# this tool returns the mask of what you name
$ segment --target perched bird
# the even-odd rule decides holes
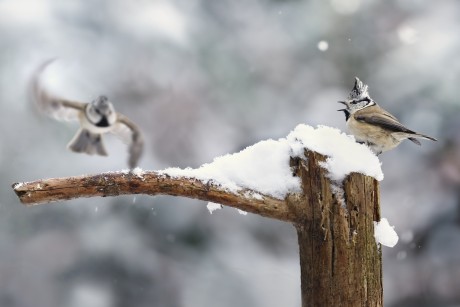
[[[32,76],[31,85],[32,98],[40,110],[48,115],[53,117],[58,120],[78,120],[80,123],[80,128],[68,145],[69,149],[78,153],[95,154],[103,156],[108,156],[107,152],[103,144],[102,135],[110,131],[129,145],[129,155],[128,166],[132,169],[137,166],[143,150],[144,143],[142,133],[136,124],[123,115],[115,111],[113,105],[106,96],[99,96],[90,103],[67,100],[52,95],[46,91],[41,83],[41,75],[47,66],[52,63],[54,59],[42,63]]]
[[[338,101],[346,107],[337,111],[344,111],[346,120],[347,128],[359,143],[364,143],[377,155],[394,148],[400,144],[403,140],[408,139],[418,145],[422,145],[417,138],[426,139],[436,141],[436,139],[423,134],[418,133],[411,130],[399,123],[398,119],[382,108],[369,96],[368,90],[368,86],[364,84],[357,78],[355,78],[355,83],[353,88],[346,101]]]

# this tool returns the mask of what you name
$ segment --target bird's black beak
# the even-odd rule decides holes
[[[338,101],[338,103],[340,103],[346,106],[347,108],[348,106],[348,104],[344,101]]]
[[[349,120],[351,114],[348,109],[340,109],[336,111],[340,111],[344,112],[346,121],[348,121],[348,118]]]

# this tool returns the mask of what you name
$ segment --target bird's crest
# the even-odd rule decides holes
[[[359,78],[355,77],[355,83],[353,88],[348,97],[348,100],[357,100],[362,99],[366,97],[369,97],[368,88],[368,86],[362,82]]]

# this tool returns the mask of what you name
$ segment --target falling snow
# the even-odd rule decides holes
[[[329,46],[329,43],[326,41],[323,40],[318,42],[317,47],[319,50],[323,52],[328,50]]]

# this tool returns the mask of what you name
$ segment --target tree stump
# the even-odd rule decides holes
[[[249,190],[231,192],[224,189],[217,183],[184,177],[172,178],[159,172],[147,171],[140,174],[130,173],[108,173],[96,175],[40,180],[34,182],[13,184],[13,188],[23,204],[30,205],[81,197],[114,196],[125,194],[169,195],[200,199],[219,203],[264,216],[293,223],[297,231],[298,237],[301,273],[302,307],[375,306],[383,306],[382,271],[382,258],[380,248],[374,237],[374,221],[380,221],[379,192],[378,180],[361,174],[351,173],[342,183],[333,183],[328,178],[328,172],[320,165],[326,158],[320,154],[305,150],[306,159],[294,158],[290,160],[294,175],[300,177],[303,194],[289,194],[284,201]],[[334,190],[334,184],[342,187]],[[258,196],[253,198],[255,192]]]
[[[289,205],[295,210],[297,219],[294,223],[298,236],[301,273],[302,307],[323,306],[383,306],[382,269],[381,251],[374,238],[374,221],[380,221],[379,192],[379,184],[374,178],[355,173],[348,176],[343,183],[344,195],[337,195],[333,193],[330,181],[327,177],[327,171],[318,166],[326,158],[314,152],[306,152],[307,160],[297,159],[291,162],[302,182],[303,196],[299,199],[288,198]]]

